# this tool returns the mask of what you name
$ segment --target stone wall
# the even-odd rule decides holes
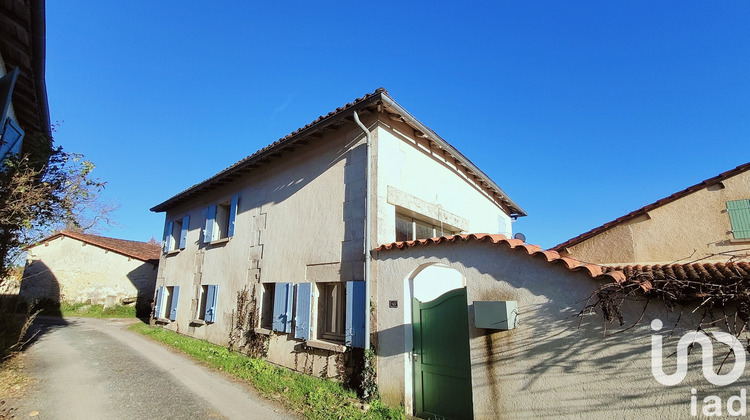
[[[21,283],[19,294],[28,301],[38,300],[46,298],[56,301],[74,303],[84,302],[88,303],[112,305],[138,298],[147,301],[153,297],[157,268],[152,264],[135,259],[63,235],[54,239],[29,248],[28,262]]]

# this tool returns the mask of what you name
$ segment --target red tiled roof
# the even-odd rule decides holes
[[[645,277],[655,280],[676,280],[708,282],[719,282],[743,280],[750,280],[750,262],[727,262],[725,263],[703,263],[681,264],[647,265],[639,265],[607,266],[603,267],[605,272],[623,272],[627,278]]]
[[[60,231],[40,241],[37,245],[53,240],[61,236],[65,236],[121,254],[125,256],[148,262],[157,263],[160,256],[160,246],[141,242],[105,237],[69,231]]]
[[[400,121],[419,127],[420,134],[438,145],[447,155],[455,158],[458,164],[466,169],[468,174],[474,177],[475,181],[492,191],[502,203],[508,207],[513,216],[527,216],[526,212],[508,196],[502,189],[467,158],[447,142],[427,127],[420,123],[390,97],[385,89],[381,87],[325,115],[320,116],[315,120],[239,161],[213,176],[183,191],[150,209],[155,212],[165,211],[171,207],[189,200],[206,189],[222,185],[279,155],[283,152],[291,149],[297,144],[305,144],[314,140],[313,134],[327,127],[334,127],[352,118],[349,112],[373,109],[381,105],[391,107]]]
[[[557,245],[551,248],[551,250],[560,251],[589,239],[597,235],[618,225],[633,219],[661,206],[672,202],[678,199],[708,187],[733,176],[737,175],[750,169],[750,162],[703,181],[643,207],[593,229]]]
[[[599,278],[608,277],[613,281],[621,282],[625,280],[623,273],[613,270],[604,270],[607,268],[593,264],[584,263],[572,258],[561,257],[556,251],[545,251],[537,245],[527,244],[520,240],[516,239],[508,239],[505,235],[499,234],[479,234],[469,234],[457,235],[411,241],[396,242],[379,246],[375,251],[402,250],[413,247],[421,246],[447,245],[461,241],[465,242],[470,241],[485,242],[514,249],[523,251],[530,256],[538,256],[543,258],[549,263],[562,265],[571,271],[583,271],[593,278]]]
[[[669,280],[688,281],[717,284],[741,281],[750,281],[750,262],[703,263],[681,264],[604,266],[586,263],[573,258],[561,257],[557,252],[550,250],[544,251],[538,245],[525,244],[520,240],[508,238],[500,234],[468,234],[410,241],[396,242],[379,246],[376,251],[402,250],[418,246],[424,246],[447,245],[461,241],[469,241],[486,242],[524,251],[528,256],[540,256],[550,263],[562,265],[572,271],[584,271],[591,277],[598,280],[603,280],[635,284],[647,292],[653,288],[653,281],[665,281]]]

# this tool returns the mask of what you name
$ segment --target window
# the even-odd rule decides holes
[[[740,200],[728,201],[726,204],[728,213],[730,218],[731,228],[735,239],[750,239],[750,200],[746,199]]]
[[[438,224],[419,219],[400,213],[396,213],[396,241],[407,241],[437,237],[441,236],[454,235],[460,232],[460,230],[451,226],[443,224]]]
[[[180,286],[160,286],[157,292],[155,307],[154,318],[160,319],[161,318],[168,318],[172,321],[176,320]]]
[[[185,216],[184,218],[169,222],[166,224],[165,228],[163,246],[163,250],[165,253],[179,249],[184,249],[187,244],[187,237],[189,225],[189,216]]]
[[[344,342],[345,338],[345,308],[346,302],[345,283],[339,282],[333,282],[329,283],[317,283],[318,293],[318,337],[328,340]]]
[[[314,338],[360,348],[364,347],[364,337],[366,313],[365,285],[364,281],[350,281],[348,282],[334,282],[302,283],[297,285],[297,304],[295,316],[295,338],[309,339]],[[315,329],[315,337],[310,336]],[[311,296],[314,289],[316,296]]]
[[[234,195],[231,200],[210,206],[207,210],[206,223],[204,234],[204,242],[207,243],[231,237],[234,235],[234,228],[238,202],[238,195]]]
[[[217,305],[218,285],[201,285],[200,292],[197,319],[210,323],[216,322],[217,312]]]
[[[261,305],[261,310],[260,327],[266,329],[271,330],[273,326],[274,300],[275,283],[264,283],[263,286]]]

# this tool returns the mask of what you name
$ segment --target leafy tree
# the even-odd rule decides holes
[[[5,159],[0,166],[0,285],[12,268],[14,262],[22,252],[23,248],[40,240],[52,230],[64,226],[80,226],[78,216],[85,204],[94,201],[104,187],[104,183],[90,176],[94,166],[90,161],[83,159],[82,155],[63,151],[60,146],[50,151],[49,158],[14,155]]]

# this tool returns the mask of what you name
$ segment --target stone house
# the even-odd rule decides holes
[[[682,386],[666,388],[653,377],[651,352],[653,340],[695,329],[697,314],[677,315],[661,303],[624,302],[619,315],[634,325],[616,334],[585,302],[606,284],[632,285],[646,291],[658,281],[731,282],[750,281],[750,263],[709,261],[699,264],[611,267],[587,263],[510,238],[512,219],[526,213],[465,157],[403,109],[384,90],[378,90],[319,119],[151,209],[167,215],[155,297],[154,322],[181,333],[240,348],[282,366],[315,375],[355,381],[365,359],[362,349],[373,348],[378,387],[385,403],[404,406],[406,413],[424,417],[467,418],[568,417],[685,417],[691,414],[691,387],[702,396],[712,393],[727,401],[732,390],[706,386],[693,355]],[[725,189],[721,200],[736,201],[736,176],[745,172],[742,166],[704,189],[713,192]],[[672,327],[672,333],[649,327],[651,321]],[[734,384],[745,387],[749,382],[742,379]]]
[[[375,347],[375,329],[379,303],[378,268],[369,251],[378,244],[478,231],[511,235],[511,220],[526,214],[502,189],[463,155],[401,107],[381,88],[320,118],[151,209],[166,214],[163,248],[159,265],[154,321],[172,330],[212,342],[239,346],[272,362],[302,372],[348,380],[358,373],[354,366],[362,362],[364,348]]]
[[[646,264],[650,265],[697,262],[714,262],[727,261],[734,256],[746,255],[750,244],[750,163],[746,163],[641,208],[575,237],[552,248],[562,255],[589,262],[616,266],[626,264]]]
[[[60,231],[27,248],[28,256],[20,288],[19,295],[29,302],[50,299],[57,302],[102,304],[108,305],[137,303],[140,308],[146,308],[147,315],[154,292],[159,256],[159,246],[146,243],[105,237],[69,231]]]

